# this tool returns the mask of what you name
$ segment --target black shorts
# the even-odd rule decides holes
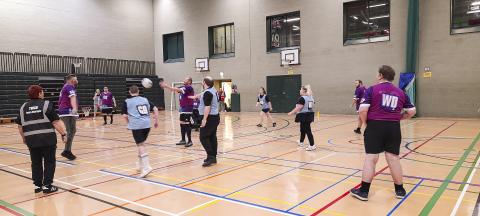
[[[262,109],[262,112],[266,113],[270,112],[270,108],[265,108],[267,109]]]
[[[367,122],[367,126],[364,134],[365,152],[368,154],[378,154],[384,152],[388,152],[399,156],[401,141],[401,133],[400,122],[394,121],[376,121],[372,120]]]
[[[101,111],[102,113],[107,114],[112,114],[113,110],[113,108],[103,108]]]
[[[300,113],[296,114],[295,121],[296,122],[298,123],[299,122],[309,123],[314,122],[314,118],[315,116],[314,112],[308,112],[304,113]]]
[[[149,134],[150,130],[150,128],[146,128],[144,129],[132,130],[133,137],[135,141],[136,144],[139,144],[145,142]]]
[[[191,123],[191,120],[192,114],[188,113],[181,113],[180,115],[180,119],[178,119],[182,122],[186,122]]]

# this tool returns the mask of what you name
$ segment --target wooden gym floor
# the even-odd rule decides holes
[[[230,113],[222,115],[222,122],[218,130],[219,146],[219,160],[217,165],[207,168],[200,167],[205,155],[198,139],[198,132],[193,132],[194,146],[186,149],[175,145],[179,138],[178,116],[177,112],[163,111],[160,116],[161,127],[153,130],[148,140],[148,148],[154,170],[146,179],[139,179],[135,170],[136,148],[131,135],[120,116],[115,116],[114,125],[102,126],[103,121],[100,116],[97,120],[87,119],[77,122],[78,131],[74,143],[74,152],[79,158],[71,163],[59,157],[64,144],[59,144],[55,182],[61,189],[57,193],[46,196],[34,194],[30,176],[30,160],[26,146],[22,144],[15,124],[0,125],[0,215],[210,215],[419,215],[422,211],[434,215],[450,215],[454,209],[459,216],[477,214],[480,188],[480,174],[476,173],[478,168],[480,125],[480,119],[443,119],[419,118],[402,122],[403,138],[401,153],[405,185],[408,195],[402,200],[394,198],[392,181],[382,155],[377,167],[378,174],[373,182],[369,202],[362,202],[345,193],[360,182],[364,154],[362,136],[352,133],[356,123],[356,116],[319,116],[312,126],[318,148],[315,152],[308,152],[297,146],[299,127],[293,122],[293,118],[282,114],[275,115],[278,127],[257,128],[258,113]]]

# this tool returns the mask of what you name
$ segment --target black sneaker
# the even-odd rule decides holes
[[[43,191],[42,187],[35,186],[34,192],[37,193],[39,193]]]
[[[204,167],[208,167],[214,164],[216,164],[216,159],[209,159],[203,163],[202,166]]]
[[[276,127],[277,124],[274,122],[273,125],[273,127]]]
[[[396,190],[395,191],[395,197],[399,199],[403,199],[406,195],[406,192],[404,188]]]
[[[363,192],[359,190],[361,189],[352,189],[351,191],[350,189],[350,194],[354,197],[362,201],[368,201],[368,194],[367,192]]]
[[[75,160],[76,158],[76,156],[70,151],[64,151],[61,153],[61,157],[62,156],[68,159],[69,160]]]
[[[103,125],[107,125],[107,122],[104,122]]]
[[[354,130],[355,133],[360,134],[361,134],[361,130],[358,128]]]
[[[262,124],[258,124],[255,126],[259,127],[262,127]]]
[[[190,140],[186,145],[185,143],[185,147],[191,147],[193,144],[192,140],[191,142]]]
[[[175,144],[178,145],[186,145],[186,141],[184,140],[182,140],[177,143]]]
[[[49,194],[50,193],[56,192],[58,191],[58,187],[51,185],[47,186],[44,186],[43,189],[43,193]]]

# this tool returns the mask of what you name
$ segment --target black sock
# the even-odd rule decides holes
[[[369,190],[371,183],[369,183],[362,181],[360,189],[360,191],[368,193],[369,191]]]
[[[110,120],[111,125],[113,122],[113,115],[111,115],[110,118],[111,122]]]
[[[184,141],[185,141],[185,139],[186,129],[184,124],[182,124],[180,125],[181,129],[181,138],[182,136],[181,140]]]
[[[403,189],[404,191],[403,184],[398,185],[394,183],[395,190],[397,191],[398,190],[402,190]]]
[[[191,135],[191,126],[189,125],[185,125],[186,134],[188,139],[188,142],[192,142]]]
[[[103,116],[104,120],[104,123],[107,124],[107,116],[105,115]]]

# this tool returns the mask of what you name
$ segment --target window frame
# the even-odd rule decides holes
[[[299,49],[300,51],[301,45],[301,31],[302,33],[301,26],[301,14],[299,10],[298,11],[294,11],[280,14],[272,15],[266,17],[266,52],[269,53],[279,53],[283,50],[295,49]],[[281,16],[287,17],[290,15],[297,15],[297,13],[300,20],[300,45],[296,46],[289,46],[276,48],[272,48],[271,45],[271,20],[274,18],[279,17],[283,17]]]
[[[184,32],[182,31],[178,31],[180,32],[176,32],[164,34],[162,35],[163,49],[163,62],[165,63],[169,63],[184,62],[185,60],[185,49],[184,36]],[[178,42],[178,36],[181,35],[182,37],[182,39],[183,57],[179,58],[168,58],[168,49],[167,38],[173,36],[175,35],[177,38],[177,53],[179,49],[178,48],[179,43]]]
[[[347,40],[346,37],[346,23],[347,25],[346,17],[347,19],[345,4],[353,2],[356,2],[365,1],[368,9],[369,1],[371,0],[349,0],[343,2],[343,46],[349,46],[351,45],[366,44],[384,42],[389,42],[391,39],[391,1],[393,0],[388,0],[389,20],[389,35],[387,36],[368,37],[360,39],[355,39]],[[370,20],[370,12],[368,15],[368,19]]]
[[[453,15],[454,5],[455,0],[450,0],[450,35],[464,34],[469,33],[476,33],[480,32],[480,26],[474,26],[461,28],[455,29],[453,27],[454,13]]]
[[[235,37],[236,32],[235,30],[235,26],[234,22],[230,22],[232,23],[227,23],[208,27],[208,40],[209,52],[209,56],[211,59],[220,58],[224,58],[235,57],[235,50],[236,52],[235,46],[236,42]],[[225,38],[224,43],[225,49],[225,53],[221,53],[215,54],[214,52],[215,40],[213,36],[214,34],[214,30],[219,27],[223,27],[224,29],[224,34]],[[228,52],[226,51],[227,47],[227,43],[226,36],[227,33],[226,28],[228,26],[232,26],[234,30],[233,39],[233,45],[232,43],[233,52]]]

